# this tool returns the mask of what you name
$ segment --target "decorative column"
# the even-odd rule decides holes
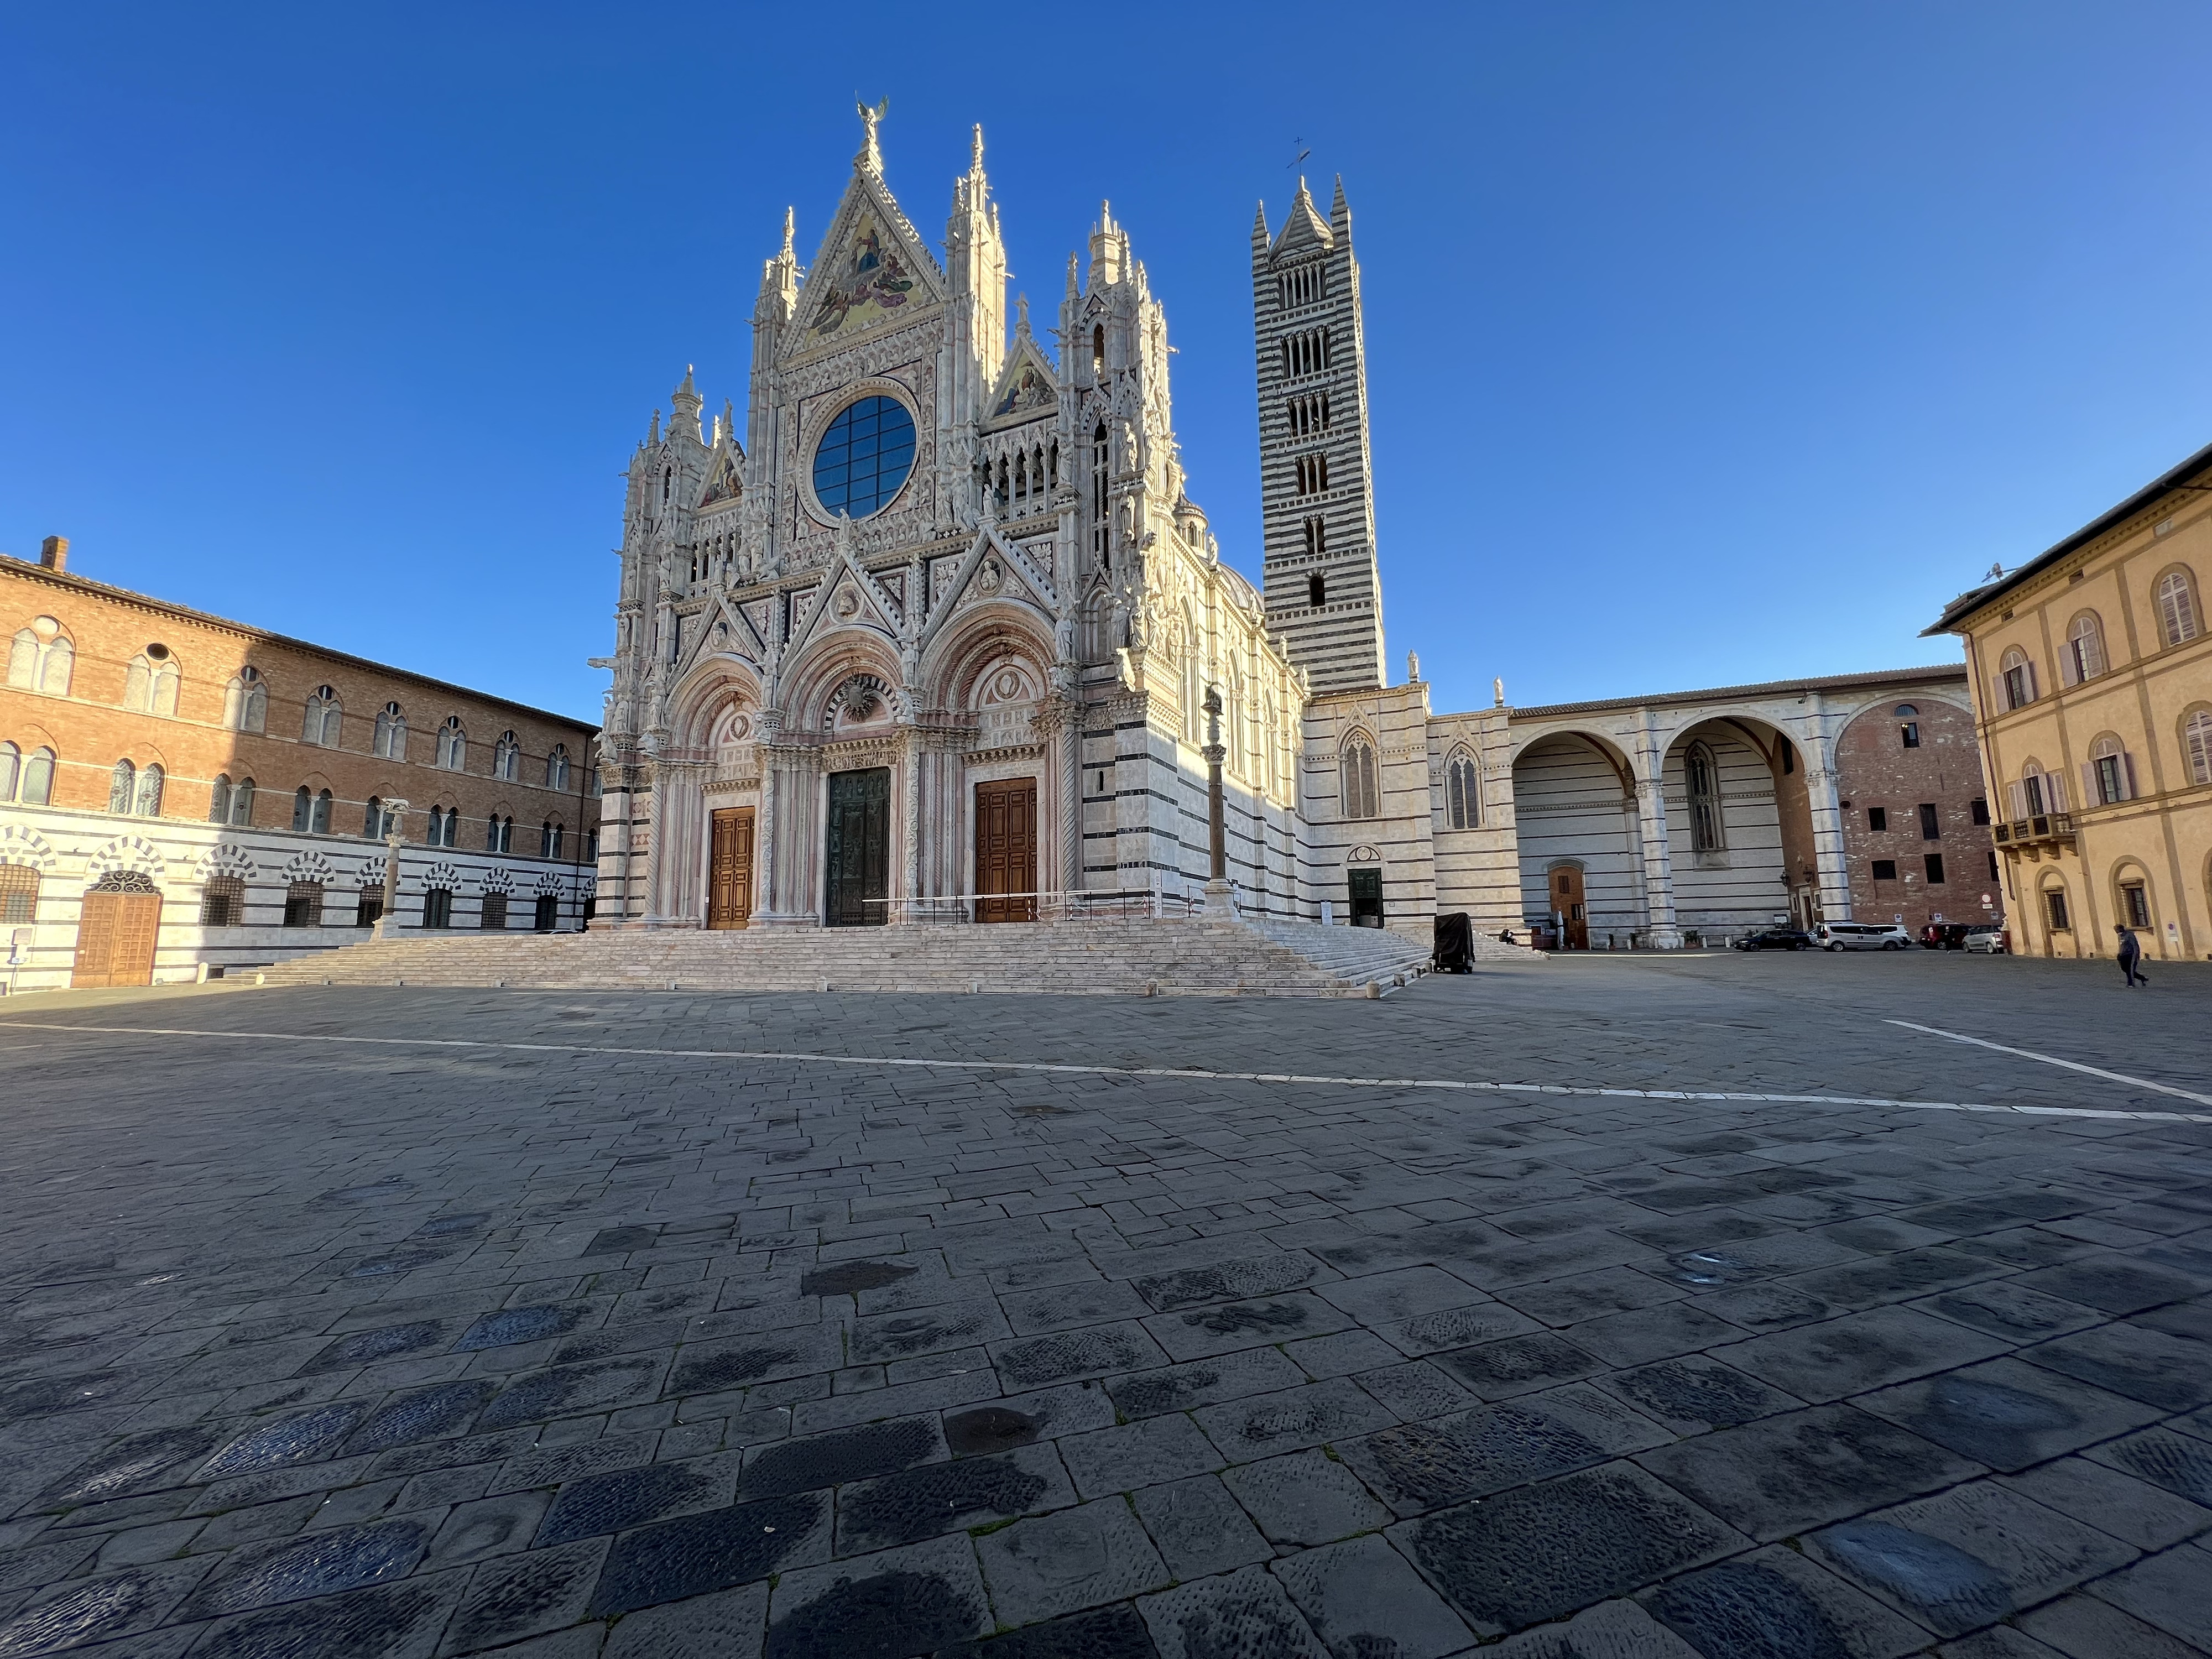
[[[384,878],[382,912],[371,931],[376,939],[392,937],[398,926],[397,905],[399,881],[400,852],[403,843],[401,820],[409,803],[404,799],[388,800],[384,805],[387,861]]]
[[[1209,878],[1205,888],[1205,908],[1208,915],[1234,915],[1233,889],[1226,876],[1225,828],[1223,769],[1226,750],[1221,738],[1221,717],[1224,707],[1218,688],[1209,685],[1201,704],[1207,716],[1207,741],[1201,750],[1208,767]]]
[[[775,859],[778,841],[778,811],[780,804],[776,787],[776,755],[772,746],[782,732],[782,712],[766,707],[761,710],[757,722],[756,752],[759,780],[754,851],[755,885],[753,919],[757,921],[774,911],[780,891],[775,878]]]
[[[908,901],[903,904],[894,904],[892,921],[911,923],[916,920],[913,902],[921,893],[920,823],[923,744],[919,726],[908,726],[904,735],[904,766],[903,769],[902,888],[894,898]]]

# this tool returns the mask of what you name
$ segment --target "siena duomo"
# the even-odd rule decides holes
[[[1042,338],[1024,300],[1009,315],[1006,258],[977,129],[969,169],[954,180],[940,258],[888,188],[875,111],[863,110],[864,141],[815,259],[802,269],[790,215],[755,301],[748,395],[708,423],[689,371],[630,461],[603,752],[605,789],[595,927],[764,927],[1029,919],[1115,904],[1192,902],[1209,876],[1208,693],[1218,693],[1227,866],[1237,912],[1255,919],[1346,920],[1426,935],[1434,914],[1462,909],[1486,933],[1555,920],[1561,945],[1656,944],[1794,915],[1980,918],[1995,897],[1964,670],[1930,668],[1543,708],[1433,713],[1417,666],[1387,684],[1358,261],[1342,185],[1324,213],[1302,183],[1279,226],[1261,206],[1250,236],[1265,532],[1258,588],[1224,559],[1175,443],[1167,315],[1127,228],[1102,209]],[[1865,841],[1852,796],[1936,832],[1889,859]]]

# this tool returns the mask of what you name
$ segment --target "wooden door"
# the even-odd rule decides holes
[[[1589,933],[1583,870],[1577,866],[1562,866],[1552,871],[1552,910],[1562,920],[1564,949],[1588,950]]]
[[[1036,916],[1037,827],[1037,786],[1034,778],[976,784],[975,792],[976,922],[1033,921]]]
[[[825,924],[831,927],[878,926],[888,921],[888,880],[890,847],[890,768],[878,768],[829,775],[825,859]]]
[[[158,893],[94,890],[84,896],[71,985],[84,988],[150,985],[162,902]]]
[[[707,927],[711,929],[741,929],[748,927],[753,889],[753,854],[755,830],[754,807],[715,810],[712,816]]]
[[[1347,872],[1351,926],[1379,928],[1384,927],[1382,876],[1380,868],[1352,869]]]

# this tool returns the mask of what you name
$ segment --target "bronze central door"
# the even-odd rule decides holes
[[[825,924],[830,927],[880,926],[888,921],[890,836],[890,768],[833,773],[829,775],[825,858]]]
[[[1562,920],[1564,933],[1563,948],[1587,951],[1589,945],[1583,872],[1578,866],[1563,866],[1553,870],[1553,909]]]
[[[71,985],[79,988],[150,985],[163,900],[147,878],[106,878],[83,898]]]
[[[1037,829],[1037,786],[1034,778],[976,784],[975,792],[976,922],[1034,921],[1036,916]]]
[[[748,926],[753,888],[754,807],[715,810],[712,814],[707,927],[711,929],[743,929]]]

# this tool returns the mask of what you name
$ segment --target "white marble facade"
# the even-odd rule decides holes
[[[940,261],[898,206],[884,182],[877,108],[817,258],[802,276],[791,217],[757,296],[747,405],[701,426],[702,399],[688,374],[631,459],[608,707],[597,927],[731,925],[715,814],[745,816],[752,836],[737,908],[745,926],[817,926],[854,918],[831,872],[830,813],[860,774],[878,779],[883,870],[866,919],[943,921],[974,916],[987,853],[981,802],[1006,783],[1033,788],[1033,866],[994,875],[996,892],[1195,896],[1208,870],[1203,694],[1221,691],[1229,873],[1245,913],[1348,921],[1361,893],[1385,925],[1425,938],[1438,910],[1467,910],[1486,933],[1547,920],[1569,871],[1595,949],[1850,912],[1838,825],[1834,744],[1850,720],[1904,693],[1963,702],[1955,673],[1887,674],[1545,708],[1434,713],[1416,665],[1394,687],[1384,672],[1357,266],[1341,185],[1325,220],[1303,186],[1272,240],[1263,208],[1253,240],[1267,597],[1224,562],[1176,457],[1165,315],[1126,232],[1104,209],[1068,271],[1048,350],[1020,301],[1009,325],[1005,252],[976,133],[972,167],[957,181]],[[828,463],[869,410],[911,434],[911,463],[878,467],[869,493]]]

